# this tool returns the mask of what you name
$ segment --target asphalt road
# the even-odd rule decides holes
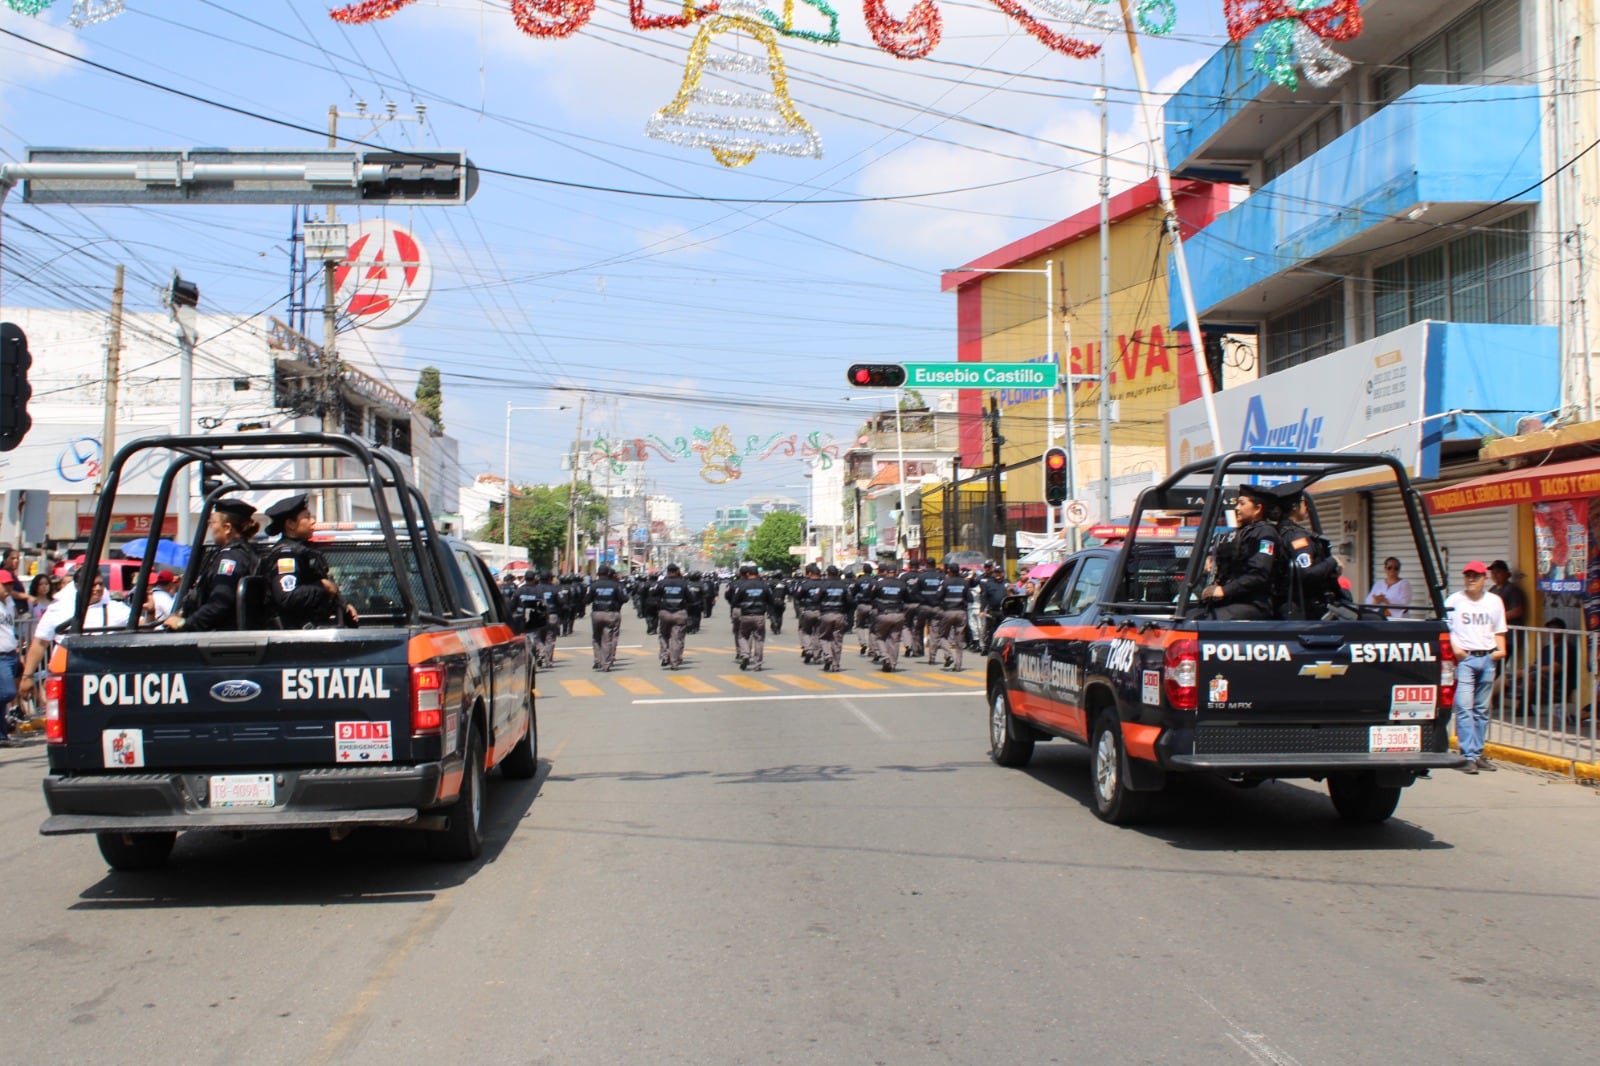
[[[1042,745],[1027,772],[989,763],[978,668],[955,676],[921,664],[887,677],[850,651],[844,673],[826,676],[800,664],[790,631],[778,638],[761,675],[736,670],[721,613],[692,641],[684,671],[662,671],[638,621],[625,620],[626,663],[611,675],[593,673],[586,643],[563,639],[559,665],[539,678],[542,770],[536,782],[491,781],[485,858],[467,867],[429,863],[414,836],[369,832],[336,844],[317,834],[182,837],[169,868],[151,875],[110,874],[90,838],[40,838],[42,744],[0,752],[0,960],[10,1001],[2,1022],[6,1061],[128,1063],[1035,1063],[1539,1063],[1587,1058],[1600,1002],[1592,942],[1600,894],[1600,799],[1590,790],[1513,769],[1474,777],[1444,772],[1406,792],[1396,819],[1378,828],[1341,824],[1319,788],[1278,783],[1245,792],[1217,782],[1184,782],[1156,824],[1127,830],[1101,824],[1090,811],[1086,751],[1060,743]]]

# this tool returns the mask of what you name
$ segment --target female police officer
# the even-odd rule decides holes
[[[221,499],[213,507],[208,529],[212,541],[220,547],[201,576],[185,598],[180,610],[169,617],[163,624],[166,629],[190,631],[232,630],[237,627],[236,602],[238,580],[256,572],[258,558],[248,542],[260,528],[253,518],[254,507],[243,500]]]
[[[310,511],[307,494],[302,493],[279,501],[266,510],[270,520],[266,532],[269,536],[281,533],[281,538],[262,560],[260,572],[268,584],[268,596],[284,629],[314,628],[336,624],[342,612],[353,626],[356,621],[356,609],[347,602],[340,611],[340,590],[333,580],[322,552],[308,543],[317,523]]]

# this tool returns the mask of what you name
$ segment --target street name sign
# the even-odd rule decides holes
[[[905,388],[939,388],[963,390],[1026,389],[1055,389],[1059,384],[1059,366],[1047,363],[983,362],[958,362],[954,363],[904,363],[907,374]]]

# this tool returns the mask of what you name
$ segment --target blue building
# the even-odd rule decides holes
[[[1174,467],[1219,447],[1383,451],[1399,456],[1427,489],[1503,472],[1482,454],[1485,443],[1556,422],[1590,418],[1585,331],[1574,322],[1573,252],[1560,240],[1576,219],[1571,107],[1594,108],[1589,95],[1551,91],[1569,71],[1551,41],[1553,0],[1367,0],[1362,35],[1336,46],[1353,67],[1326,87],[1282,88],[1251,67],[1251,39],[1218,50],[1166,105],[1166,146],[1174,176],[1233,183],[1235,204],[1185,244],[1196,307],[1214,359],[1255,366],[1256,379],[1216,394],[1217,442],[1202,404],[1189,403],[1169,413],[1169,458]],[[1318,500],[1324,524],[1361,595],[1390,555],[1400,556],[1405,577],[1420,578],[1396,492],[1351,484]],[[1468,558],[1507,558],[1523,573],[1534,574],[1534,516],[1524,506],[1441,513],[1434,520],[1448,574]],[[1168,279],[1174,319],[1184,306],[1175,270]]]

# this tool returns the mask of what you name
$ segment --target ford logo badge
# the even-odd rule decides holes
[[[262,690],[261,685],[249,680],[229,680],[214,684],[209,690],[210,694],[219,701],[232,703],[249,701],[258,696]]]

